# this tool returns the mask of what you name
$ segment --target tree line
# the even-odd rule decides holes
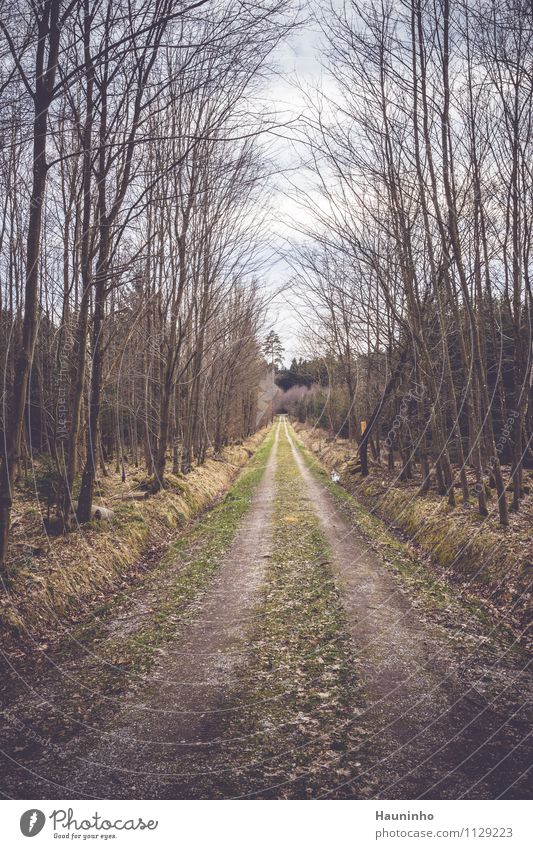
[[[309,94],[311,113],[305,129],[306,159],[316,180],[306,202],[314,223],[300,227],[306,238],[298,256],[295,286],[306,323],[310,358],[321,356],[329,371],[329,408],[335,407],[336,425],[357,441],[361,473],[369,474],[369,455],[387,465],[404,479],[419,477],[421,495],[433,487],[452,505],[474,503],[485,517],[493,490],[502,526],[509,523],[509,510],[519,511],[525,494],[523,468],[532,463],[531,441],[533,432],[531,251],[533,219],[533,11],[524,0],[456,0],[384,2],[350,0],[340,8],[334,4],[321,19],[328,86],[316,96]]]
[[[91,518],[97,473],[112,462],[123,475],[125,458],[146,468],[155,491],[164,485],[166,468],[171,457],[173,471],[186,473],[211,444],[215,449],[256,429],[257,386],[264,366],[260,335],[266,300],[256,277],[261,266],[261,235],[264,228],[267,167],[258,138],[272,123],[259,98],[271,53],[293,24],[286,0],[262,0],[252,5],[233,0],[42,0],[11,2],[0,8],[0,356],[2,361],[0,495],[0,560],[4,576],[16,480],[36,453],[50,456],[57,481],[54,509],[62,532]]]

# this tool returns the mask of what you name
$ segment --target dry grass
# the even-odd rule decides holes
[[[113,520],[92,521],[66,536],[48,537],[41,522],[45,511],[35,494],[28,491],[19,493],[14,508],[15,523],[9,568],[10,580],[0,600],[0,616],[3,644],[8,646],[20,641],[33,642],[59,635],[90,608],[103,603],[114,590],[125,587],[149,569],[155,557],[167,547],[177,530],[218,500],[265,437],[265,428],[241,445],[227,447],[218,459],[211,457],[185,477],[168,475],[166,489],[144,500],[137,500],[142,474],[138,469],[128,468],[125,484],[116,473],[100,479],[96,503],[112,509]]]
[[[296,425],[301,440],[330,472],[334,469],[339,473],[342,484],[368,508],[394,529],[405,535],[417,548],[420,555],[427,557],[439,575],[447,579],[467,598],[479,601],[518,633],[523,634],[531,627],[533,588],[533,548],[531,530],[533,523],[533,495],[526,496],[522,510],[510,516],[510,526],[504,530],[499,524],[495,497],[490,498],[490,515],[484,520],[473,506],[467,510],[461,505],[451,509],[446,500],[432,492],[423,497],[416,495],[421,481],[401,482],[377,464],[372,464],[370,476],[365,478],[350,471],[356,449],[345,440],[330,440],[320,431]],[[460,503],[460,490],[456,494]]]

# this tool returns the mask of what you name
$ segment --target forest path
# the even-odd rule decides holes
[[[234,695],[246,650],[246,635],[253,626],[258,595],[264,576],[264,561],[271,556],[272,510],[279,424],[263,477],[253,495],[249,509],[231,545],[225,552],[207,592],[195,600],[187,612],[186,623],[180,638],[162,648],[148,678],[137,691],[137,698],[132,694],[117,718],[112,733],[102,738],[96,731],[94,748],[88,740],[89,754],[66,779],[66,784],[78,794],[111,798],[143,797],[174,798],[185,793],[189,782],[185,764],[197,764],[196,752],[202,748],[210,758],[222,743],[221,730],[227,715],[242,708]]]
[[[27,690],[12,700],[5,710],[3,795],[19,798],[173,798],[224,797],[297,798],[460,798],[531,797],[532,682],[523,655],[470,611],[417,578],[427,567],[412,559],[406,574],[387,562],[358,527],[356,503],[320,470],[282,419],[223,502],[179,544],[163,570],[128,603],[111,612],[84,655],[66,654],[52,673],[26,681]]]

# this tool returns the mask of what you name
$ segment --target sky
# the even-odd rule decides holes
[[[321,36],[316,25],[309,22],[298,29],[277,49],[274,59],[278,72],[267,92],[267,99],[278,116],[278,121],[284,125],[274,139],[271,135],[265,142],[269,157],[275,162],[281,173],[276,177],[273,202],[275,212],[273,222],[275,241],[280,248],[264,275],[272,292],[279,292],[273,298],[268,316],[269,328],[273,328],[279,335],[285,350],[285,364],[289,364],[292,358],[304,354],[303,336],[305,332],[299,321],[288,288],[293,272],[290,264],[291,246],[297,244],[299,237],[295,228],[310,217],[309,211],[302,208],[303,194],[309,191],[309,176],[301,165],[301,158],[306,154],[300,140],[302,117],[306,115],[308,108],[302,89],[306,91],[313,90],[321,84],[322,68],[320,61],[320,46]]]

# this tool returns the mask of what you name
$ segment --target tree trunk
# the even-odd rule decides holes
[[[4,452],[0,466],[0,572],[3,573],[7,554],[14,481],[17,466],[28,391],[29,378],[36,339],[42,222],[42,213],[48,170],[46,158],[48,123],[48,114],[55,80],[59,43],[59,0],[46,0],[41,17],[38,23],[39,42],[36,51],[35,71],[36,79],[34,99],[33,138],[33,177],[30,202],[26,257],[26,274],[22,339],[15,367],[12,400],[6,419],[4,443]],[[45,70],[45,47],[48,40],[48,57]]]

